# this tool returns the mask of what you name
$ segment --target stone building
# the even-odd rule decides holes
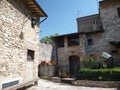
[[[38,78],[38,69],[39,51],[39,31],[40,17],[47,17],[46,13],[45,13],[35,0],[0,0],[0,42],[0,89],[3,88],[5,88],[19,83],[19,85],[30,81],[33,81]]]
[[[86,39],[85,42],[85,48],[86,54],[90,54],[94,55],[96,54],[100,54],[102,53],[104,49],[103,46],[104,48],[104,42],[103,44],[104,40],[104,30],[102,26],[102,21],[101,23],[100,15],[98,14],[94,14],[96,15],[92,15],[84,17],[77,18],[77,19],[78,32],[84,32],[85,34]],[[100,48],[97,48],[98,47]]]
[[[120,0],[105,0],[103,1],[102,1],[98,4],[100,4],[100,16],[104,30],[105,30],[104,33],[104,50],[112,55],[114,59],[115,64],[116,64],[120,65]]]
[[[57,47],[57,53],[58,65],[65,65],[65,68],[63,70],[68,73],[69,73],[69,70],[72,75],[73,73],[73,71],[75,67],[79,67],[80,66],[80,62],[82,62],[83,58],[85,55],[85,45],[84,41],[85,37],[84,33],[80,32],[82,33],[73,33],[65,35],[55,36],[54,39],[56,43]],[[70,69],[69,67],[70,65]]]
[[[86,16],[86,17],[77,18],[77,22],[78,32],[87,32],[98,31],[102,29],[103,29],[102,26],[101,20],[100,19],[100,15],[99,14],[95,14],[95,15]]]
[[[101,56],[102,54],[102,52],[107,52],[111,54],[113,56],[115,65],[120,65],[120,1],[118,0],[104,0],[99,2],[99,14],[92,15],[84,17],[77,18],[77,22],[78,32],[64,35],[62,35],[54,37],[57,47],[58,61],[58,65],[68,65],[68,69],[65,71],[67,72],[74,75],[75,70],[74,72],[76,66],[79,67],[81,63],[84,59],[85,55],[89,54],[90,55],[94,55]]]

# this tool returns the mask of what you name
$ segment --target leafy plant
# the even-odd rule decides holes
[[[39,41],[42,43],[44,43],[54,45],[55,44],[52,38],[53,37],[58,35],[57,32],[56,34],[44,37]]]
[[[106,69],[108,68],[104,69],[97,69],[83,68],[85,69],[80,69],[78,76],[78,79],[83,80],[95,80],[99,81],[97,80],[102,81],[100,80],[107,81],[120,81],[120,68],[116,68]]]
[[[87,55],[85,58],[83,63],[85,68],[92,68],[93,69],[104,68],[104,62],[103,58],[97,56],[97,58],[94,57],[90,55]]]

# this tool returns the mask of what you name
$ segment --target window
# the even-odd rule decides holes
[[[94,44],[93,39],[88,39],[88,45],[93,45]]]
[[[79,37],[70,37],[72,38],[68,38],[68,45],[71,46],[75,45],[79,45],[80,41],[79,43]]]
[[[116,54],[118,54],[118,50],[112,50],[111,53]]]
[[[118,15],[120,18],[120,6],[119,8],[117,8]]]
[[[27,60],[31,60],[30,61],[34,60],[34,51],[32,50],[27,50]]]
[[[58,47],[64,47],[64,38],[59,38],[57,43],[58,45]]]
[[[100,30],[103,30],[103,26],[101,24],[100,26]]]

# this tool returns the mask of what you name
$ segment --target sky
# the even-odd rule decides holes
[[[36,0],[38,3],[42,8],[48,16],[48,17],[44,22],[40,24],[40,29],[41,33],[40,34],[40,38],[42,38],[46,36],[54,35],[56,33],[60,35],[65,34],[73,33],[77,32],[77,23],[76,18],[82,17],[94,14],[97,14],[98,12],[99,5],[98,2],[99,1],[101,0]],[[43,19],[45,18],[41,18],[41,20]]]

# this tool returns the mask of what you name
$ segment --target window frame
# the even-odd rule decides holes
[[[68,40],[68,46],[73,46],[80,45],[80,40],[79,36],[75,37],[69,37]]]
[[[33,50],[27,49],[27,61],[34,61],[35,53],[35,51]]]
[[[93,38],[89,38],[88,41],[88,45],[94,45],[94,42]]]
[[[111,54],[118,54],[118,50],[111,50]]]

